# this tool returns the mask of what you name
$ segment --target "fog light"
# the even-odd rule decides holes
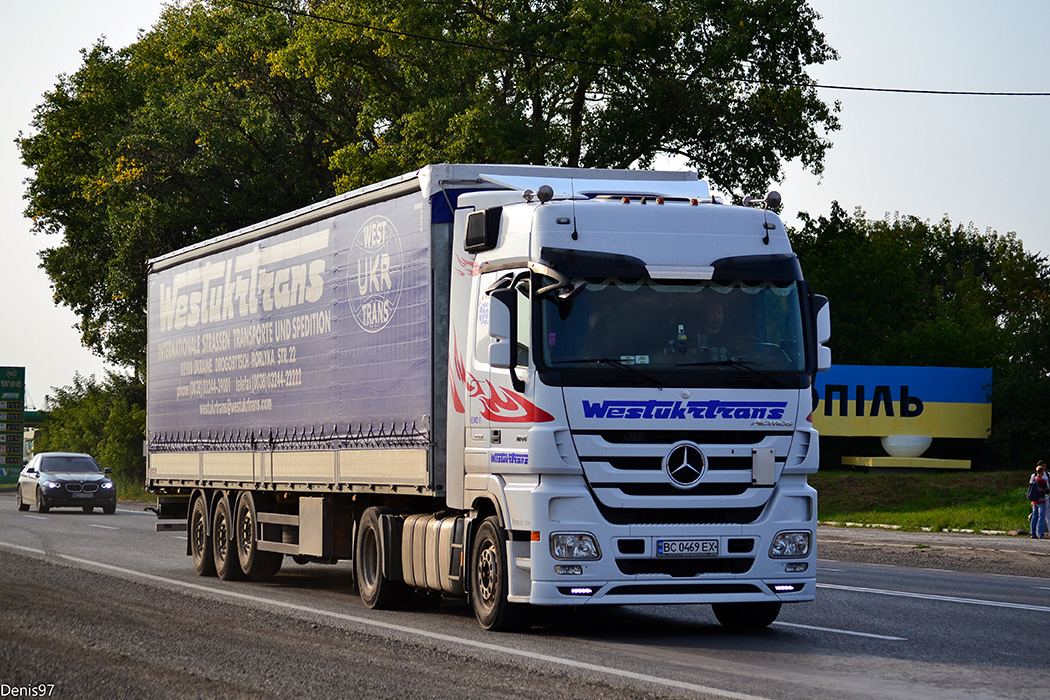
[[[794,563],[789,563],[785,565],[785,571],[789,573],[793,573],[804,572],[808,569],[808,563],[804,562],[798,562]]]
[[[583,568],[579,565],[558,565],[554,567],[557,574],[570,575],[583,575]]]
[[[575,587],[569,590],[572,595],[583,595],[588,596],[593,595],[594,591],[591,587]]]
[[[593,535],[585,533],[563,533],[561,534],[552,534],[550,543],[551,553],[555,559],[564,560],[582,559],[589,560],[599,559],[601,555],[599,547]]]
[[[774,584],[772,587],[775,592],[781,593],[785,593],[796,592],[802,588],[802,584]]]
[[[810,548],[811,533],[807,531],[794,531],[792,532],[781,532],[776,535],[770,547],[769,554],[770,558],[801,558],[809,556]]]

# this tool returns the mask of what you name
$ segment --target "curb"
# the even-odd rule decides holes
[[[1030,536],[1030,532],[1026,530],[982,530],[951,528],[935,530],[929,527],[922,527],[917,531],[926,532],[936,532],[966,534],[975,534],[993,536]],[[842,521],[819,521],[817,525],[835,527],[892,530],[904,530],[898,525],[865,523]]]

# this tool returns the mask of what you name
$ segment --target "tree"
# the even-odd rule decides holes
[[[993,368],[993,425],[990,446],[997,462],[1005,465],[1030,464],[1050,446],[1050,432],[1042,418],[1044,399],[1050,392],[1050,266],[1045,256],[1026,252],[1014,234],[983,233],[970,226],[953,225],[947,218],[935,223],[900,215],[882,220],[867,220],[861,210],[850,216],[834,203],[829,216],[815,219],[802,214],[803,228],[791,232],[793,245],[814,288],[831,299],[834,329],[832,343],[835,363],[850,364],[985,367]]]
[[[661,153],[683,155],[719,187],[732,192],[759,191],[779,175],[782,161],[797,158],[819,173],[837,109],[820,101],[806,68],[836,57],[814,25],[818,16],[802,0],[662,0],[475,0],[445,4],[428,0],[343,0],[238,2],[231,0],[200,0],[166,9],[155,27],[126,49],[114,51],[101,42],[85,52],[83,66],[45,95],[32,120],[33,134],[18,137],[23,161],[32,171],[26,195],[36,231],[60,236],[62,242],[42,252],[42,265],[52,281],[55,299],[75,311],[84,344],[116,364],[128,366],[141,376],[145,357],[146,260],[378,179],[440,161],[512,162],[603,167],[647,166]]]
[[[112,469],[114,479],[119,487],[142,486],[145,479],[145,460],[142,454],[145,424],[145,397],[141,384],[131,377],[109,372],[104,383],[75,374],[71,387],[57,388],[47,419],[34,438],[34,448],[37,452],[50,451],[67,451],[91,454],[103,467]]]

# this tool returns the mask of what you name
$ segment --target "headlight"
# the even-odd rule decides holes
[[[593,535],[585,533],[574,533],[570,534],[552,534],[550,544],[552,556],[556,559],[563,560],[586,559],[597,559],[601,558],[600,549]]]
[[[798,531],[796,532],[781,532],[776,535],[770,547],[769,556],[773,558],[800,558],[807,557],[810,551],[811,533],[807,531]]]
[[[52,490],[60,487],[61,483],[56,481],[48,480],[44,480],[40,482],[42,486]]]
[[[111,482],[104,482],[100,485],[102,489],[112,489],[113,487],[113,483]]]

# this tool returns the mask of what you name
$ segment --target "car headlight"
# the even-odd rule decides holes
[[[58,488],[61,486],[61,482],[50,480],[44,480],[40,482],[42,486],[44,486],[49,489],[53,490]]]
[[[807,531],[791,531],[778,533],[774,538],[769,551],[769,557],[774,558],[801,558],[806,557],[810,554],[811,533]]]
[[[104,489],[108,490],[113,489],[113,483],[111,482],[104,482],[101,484],[101,488]]]
[[[563,533],[561,534],[552,534],[550,542],[551,554],[555,559],[564,560],[573,560],[578,559],[591,560],[601,558],[600,549],[593,535],[586,533]]]

